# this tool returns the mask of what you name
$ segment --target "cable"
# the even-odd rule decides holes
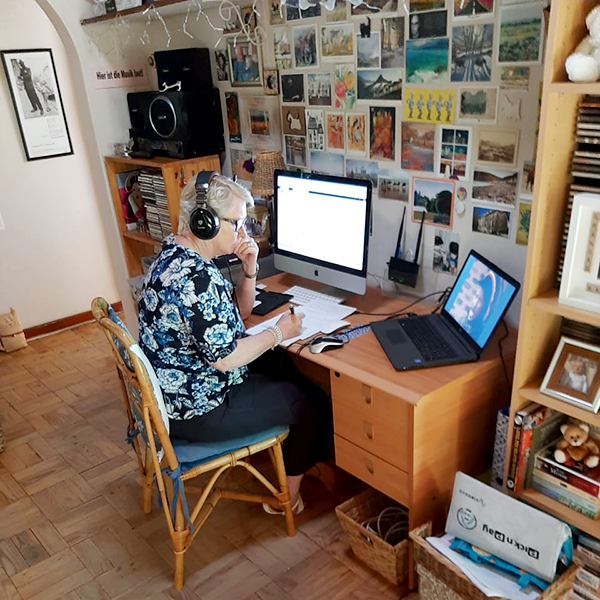
[[[404,313],[409,308],[425,300],[426,299],[439,294],[445,294],[447,289],[446,290],[438,291],[431,293],[421,297],[399,310],[392,313],[373,313],[358,311],[357,310],[355,314],[365,315],[370,316],[381,316],[386,317],[389,319]]]
[[[365,520],[361,524],[367,531],[379,537],[393,546],[408,538],[408,513],[406,509],[395,506],[384,508],[378,515]]]
[[[512,388],[512,380],[510,379],[508,371],[503,354],[502,342],[509,337],[509,332],[508,327],[504,318],[502,318],[501,321],[503,325],[505,330],[505,334],[498,340],[498,344],[499,352],[504,372],[510,391]]]

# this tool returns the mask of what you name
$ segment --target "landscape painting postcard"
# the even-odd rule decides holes
[[[541,3],[534,5],[525,5],[508,8],[501,8],[500,25],[498,40],[498,63],[525,64],[536,64],[541,62],[542,56],[542,44],[544,23]]]
[[[357,33],[356,38],[357,62],[357,68],[379,68],[380,66],[381,49],[380,44],[380,32],[372,32],[370,37],[363,37]]]
[[[492,165],[506,167],[516,167],[519,144],[519,130],[501,130],[492,128],[478,130],[476,162],[480,164]]]
[[[323,61],[333,61],[342,58],[354,59],[354,24],[349,24],[334,24],[326,25],[321,27],[321,57]]]
[[[517,195],[518,171],[497,169],[492,167],[487,167],[477,166],[474,170],[473,177],[472,198],[479,201],[502,204],[512,208],[516,206]]]
[[[451,82],[489,82],[491,78],[492,66],[493,36],[493,24],[477,24],[452,27],[452,53]]]
[[[472,231],[474,232],[508,238],[510,234],[510,226],[511,212],[497,209],[473,206]]]
[[[310,153],[311,167],[311,172],[318,174],[338,176],[344,176],[344,156],[340,154],[334,154],[326,152],[313,152]]]
[[[381,68],[404,68],[405,62],[404,42],[405,38],[404,31],[404,17],[390,17],[381,19]]]
[[[520,91],[527,91],[529,87],[530,71],[530,67],[519,67],[507,66],[501,68],[500,87],[502,89],[510,89]]]
[[[376,70],[358,70],[357,75],[358,83],[357,88],[358,100],[391,100],[398,101],[402,99],[403,69],[378,69]]]
[[[378,174],[378,165],[376,161],[348,159],[346,161],[346,177],[371,181],[374,190],[377,188]]]
[[[496,121],[497,107],[498,88],[494,87],[476,88],[461,88],[459,90],[459,106],[458,119],[463,121],[492,123]]]
[[[434,147],[436,126],[431,124],[402,122],[401,169],[434,172]]]
[[[424,83],[429,84],[447,81],[448,75],[449,47],[449,38],[435,38],[433,39],[422,39],[408,40],[406,43],[406,79],[407,83]]]
[[[452,224],[452,220],[455,182],[451,180],[444,180],[416,177],[412,177],[412,190],[411,194],[412,206],[412,218],[413,222],[428,224],[434,224],[441,227],[451,228]]]
[[[377,15],[385,13],[398,13],[398,0],[369,0],[368,2],[364,2],[356,6],[352,5],[351,10],[351,16],[360,15],[369,15],[373,14]]]

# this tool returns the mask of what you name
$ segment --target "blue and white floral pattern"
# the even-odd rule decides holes
[[[232,300],[232,285],[212,262],[205,261],[199,254],[175,243],[174,236],[169,236],[163,243],[163,247],[145,279],[139,303],[139,343],[156,371],[170,419],[187,419],[204,414],[219,406],[230,388],[243,382],[247,371],[246,366],[223,373],[209,365],[227,356],[236,348],[237,340],[247,334],[236,306]]]

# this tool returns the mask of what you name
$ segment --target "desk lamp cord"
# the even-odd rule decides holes
[[[504,318],[502,318],[501,321],[504,327],[505,332],[503,336],[498,340],[498,344],[499,352],[504,372],[506,380],[508,384],[510,391],[512,388],[512,381],[510,378],[508,371],[503,354],[502,342],[509,337],[509,332],[508,327]]]

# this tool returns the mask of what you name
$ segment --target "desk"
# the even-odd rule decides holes
[[[326,353],[312,355],[307,347],[300,353],[304,362],[301,371],[330,386],[334,415],[335,459],[337,465],[405,506],[409,509],[409,531],[431,519],[437,531],[443,528],[450,501],[456,470],[471,473],[482,457],[493,446],[496,411],[509,402],[509,391],[499,355],[497,342],[504,332],[498,329],[478,362],[404,372],[396,372],[372,332],[353,339],[342,348]],[[393,313],[412,301],[413,297],[385,297],[379,289],[369,288],[365,296],[351,295],[346,303],[364,312]],[[261,281],[271,291],[281,291],[293,285],[316,286],[310,282],[288,274],[279,274]],[[517,336],[514,329],[503,343],[504,358],[511,374]],[[379,318],[354,314],[346,319],[354,324],[370,322]],[[430,312],[433,305],[424,303],[409,310],[416,312]],[[293,344],[288,351],[295,352],[299,344]],[[251,324],[259,322],[260,318],[252,317]]]

